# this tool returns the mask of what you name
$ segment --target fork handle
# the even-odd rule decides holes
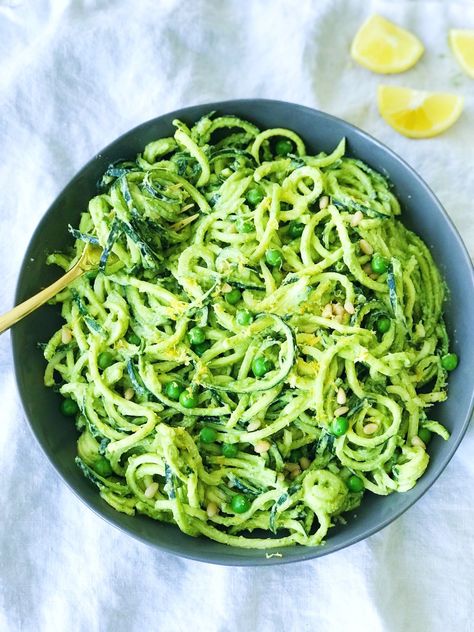
[[[30,298],[15,307],[11,310],[0,317],[0,334],[4,332],[26,316],[35,310],[57,294],[73,281],[83,274],[84,270],[77,264],[56,281]]]

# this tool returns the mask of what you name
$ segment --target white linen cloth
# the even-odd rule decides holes
[[[45,210],[67,182],[90,157],[123,132],[148,119],[182,106],[215,100],[245,97],[266,97],[302,103],[342,117],[376,136],[409,161],[434,190],[459,228],[470,251],[474,252],[473,191],[474,81],[462,73],[447,45],[448,27],[474,27],[474,2],[321,0],[197,0],[188,2],[176,0],[0,0],[0,279],[0,314],[12,306],[15,282],[28,240]],[[15,389],[9,335],[0,336],[0,631],[125,632],[143,630],[174,632],[290,631],[459,632],[473,630],[474,431],[472,427],[451,463],[430,492],[393,524],[364,542],[332,555],[306,563],[264,568],[225,568],[180,559],[140,544],[102,521],[74,497],[57,476],[30,434]],[[458,92],[466,97],[465,112],[453,128],[437,139],[414,141],[398,136],[378,115],[374,93],[379,82]],[[374,11],[412,29],[426,44],[426,53],[416,67],[401,76],[379,77],[352,63],[348,53],[351,40],[364,17]]]

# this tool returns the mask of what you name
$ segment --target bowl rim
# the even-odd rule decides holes
[[[21,361],[17,343],[18,333],[13,327],[11,334],[11,341],[17,390],[29,428],[56,473],[73,493],[90,510],[109,524],[138,541],[175,556],[200,562],[226,566],[264,566],[296,563],[335,553],[364,540],[377,533],[396,520],[419,500],[432,486],[444,471],[454,455],[465,435],[471,419],[474,408],[474,385],[468,408],[457,438],[452,442],[438,470],[424,489],[420,490],[409,502],[386,518],[365,529],[362,533],[349,537],[339,544],[333,545],[325,544],[314,547],[298,547],[299,553],[297,558],[273,557],[263,555],[258,558],[234,557],[220,559],[218,554],[210,558],[204,554],[177,551],[162,543],[148,538],[103,512],[98,506],[93,506],[67,478],[55,461],[54,456],[37,431],[35,422],[28,413],[23,403],[19,366]],[[419,187],[429,199],[432,206],[436,207],[451,230],[463,257],[466,271],[469,270],[469,275],[471,290],[474,294],[474,265],[460,234],[454,223],[433,191],[413,167],[394,151],[370,134],[345,120],[316,108],[281,100],[261,98],[241,98],[203,103],[198,103],[161,114],[135,126],[121,134],[96,153],[72,176],[61,190],[57,193],[38,223],[28,242],[18,275],[15,291],[15,305],[21,300],[21,290],[28,260],[27,256],[32,244],[42,232],[50,212],[60,197],[68,190],[72,183],[91,167],[94,162],[126,137],[139,133],[164,118],[176,118],[185,117],[197,108],[205,108],[209,111],[218,110],[232,114],[232,110],[239,107],[256,103],[271,106],[279,105],[306,112],[311,115],[318,114],[341,127],[350,130],[351,134],[376,147],[402,165]],[[238,547],[227,546],[230,553]],[[274,550],[269,548],[270,555]]]

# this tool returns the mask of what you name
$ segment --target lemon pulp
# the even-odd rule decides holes
[[[453,94],[428,92],[395,86],[381,85],[378,90],[378,105],[380,113],[386,122],[403,135],[413,138],[427,138],[437,135],[449,128],[459,117],[462,111],[463,103],[462,97]]]
[[[424,47],[420,40],[409,31],[378,15],[373,15],[361,26],[354,39],[351,48],[351,55],[353,59],[363,66],[377,73],[388,74],[402,72],[414,66],[424,52]]]
[[[449,33],[449,41],[454,54],[457,60],[461,66],[470,77],[474,78],[474,29],[451,29]]]

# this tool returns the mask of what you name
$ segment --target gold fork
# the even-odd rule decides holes
[[[49,300],[66,287],[85,272],[95,268],[98,266],[102,252],[102,248],[87,243],[78,261],[65,274],[52,284],[0,317],[0,334],[8,329]]]

